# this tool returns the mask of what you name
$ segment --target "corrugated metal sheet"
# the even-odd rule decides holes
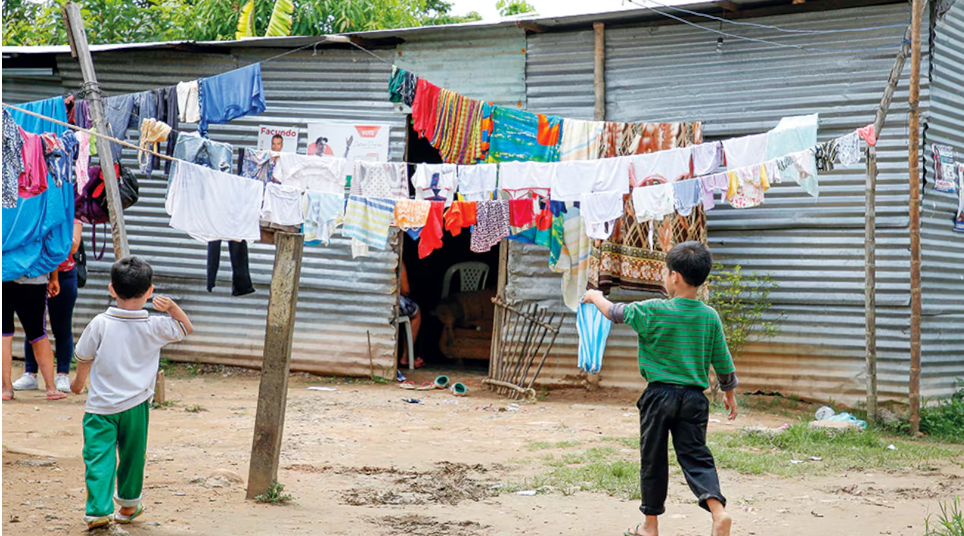
[[[515,27],[471,30],[440,29],[429,33],[414,35],[398,46],[395,61],[397,65],[426,79],[439,86],[472,98],[487,101],[498,105],[525,108],[526,94],[525,67],[526,63],[526,40],[524,31]]]
[[[964,235],[951,231],[957,206],[957,195],[933,191],[931,184],[923,189],[922,240],[922,284],[923,306],[922,331],[922,393],[924,397],[946,396],[954,390],[957,378],[964,378]],[[934,17],[931,65],[931,100],[929,113],[925,117],[925,158],[927,178],[933,178],[933,162],[930,145],[934,143],[949,145],[956,149],[958,162],[964,162],[964,2],[957,0],[947,12]]]
[[[195,324],[196,332],[182,343],[166,348],[165,355],[176,360],[251,366],[258,366],[261,361],[269,285],[273,263],[274,246],[257,244],[250,245],[250,269],[257,293],[243,297],[230,296],[230,261],[223,245],[220,277],[213,293],[206,292],[206,246],[167,226],[169,218],[163,207],[166,177],[156,174],[152,180],[141,179],[141,201],[125,213],[131,250],[155,266],[157,290],[178,299]],[[396,251],[379,252],[369,258],[351,259],[349,241],[338,235],[329,247],[306,247],[300,283],[292,369],[324,374],[368,375],[372,367],[368,354],[368,332],[376,374],[386,374],[394,364],[396,333],[392,323],[396,301]],[[300,129],[301,151],[307,146],[306,124],[320,119],[389,123],[392,127],[390,158],[400,161],[404,144],[404,122],[387,101],[386,90],[391,67],[360,51],[320,48],[315,56],[310,50],[262,64],[267,106],[266,113],[237,119],[226,125],[211,125],[210,138],[240,147],[255,147],[259,124],[292,125]],[[207,54],[163,51],[135,51],[105,52],[97,55],[98,78],[107,94],[118,94],[154,88],[222,72],[276,55],[284,49],[235,49],[229,54]],[[89,286],[80,293],[75,319],[77,332],[107,304],[108,262],[92,262]],[[67,55],[57,57],[65,87],[79,87],[81,76],[76,62]],[[123,150],[124,163],[136,169],[134,151]]]
[[[65,90],[62,84],[59,74],[54,73],[51,68],[26,68],[24,69],[3,69],[2,78],[3,102],[10,104],[14,104],[52,97],[65,94]]]
[[[683,25],[655,26],[637,25],[606,30],[607,120],[621,121],[703,121],[705,138],[716,139],[766,131],[784,116],[820,112],[821,142],[872,121],[904,31],[899,28],[857,34],[787,35],[764,29],[739,28],[740,35],[817,48],[864,48],[895,45],[888,51],[825,54],[727,39],[718,53],[716,35]],[[861,166],[821,175],[821,198],[813,200],[793,183],[771,188],[764,206],[741,211],[720,207],[709,215],[709,242],[718,259],[727,265],[771,274],[781,287],[772,296],[776,311],[787,315],[780,335],[771,341],[749,345],[737,361],[744,387],[856,402],[863,394],[863,204],[864,170]],[[900,83],[879,145],[878,228],[878,322],[880,391],[883,397],[906,398],[909,312],[906,134],[907,81]],[[529,109],[586,118],[592,113],[591,40],[585,33],[529,36]],[[788,28],[842,29],[847,27],[898,24],[908,21],[909,8],[904,4],[748,19],[756,22]],[[547,271],[545,255],[516,244],[510,250],[509,293],[558,303],[559,277]],[[601,385],[638,386],[634,333],[621,328],[610,335]],[[576,346],[574,323],[569,322],[557,344],[559,366],[545,371],[543,381],[560,381],[575,374]],[[921,109],[926,109],[929,86],[923,81]],[[573,44],[572,49],[559,49],[561,42]],[[560,52],[536,56],[540,50]]]

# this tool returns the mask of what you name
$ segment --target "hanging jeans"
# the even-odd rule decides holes
[[[54,345],[56,361],[56,373],[61,374],[69,374],[74,348],[74,340],[72,330],[72,316],[78,293],[76,268],[65,272],[59,272],[60,293],[55,297],[47,299],[47,306],[51,327],[54,338]],[[35,374],[39,371],[32,345],[25,341],[24,345],[25,359],[25,372]]]
[[[241,296],[255,292],[251,279],[249,269],[248,247],[246,241],[228,241],[228,246],[232,268],[232,296]],[[210,293],[216,285],[216,279],[220,265],[221,245],[222,240],[208,242],[207,263],[207,289]]]

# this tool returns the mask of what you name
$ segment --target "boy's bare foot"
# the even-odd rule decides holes
[[[658,536],[658,522],[656,516],[647,516],[645,521],[628,530],[624,534],[624,536]]]
[[[711,534],[713,536],[730,536],[730,532],[732,520],[728,513],[724,512],[717,513],[713,515],[713,526]]]

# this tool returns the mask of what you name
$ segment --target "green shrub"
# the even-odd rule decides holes
[[[964,443],[964,379],[958,379],[959,388],[950,398],[939,401],[937,405],[925,407],[921,409],[920,431],[942,440],[960,443]]]

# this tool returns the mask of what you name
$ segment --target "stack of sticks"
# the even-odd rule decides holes
[[[533,386],[558,336],[564,316],[549,311],[533,303],[525,304],[507,301],[497,295],[492,301],[497,305],[495,331],[497,338],[494,342],[489,376],[482,383],[489,386],[499,393],[513,399],[534,398],[536,393]],[[538,358],[538,366],[533,366]]]

